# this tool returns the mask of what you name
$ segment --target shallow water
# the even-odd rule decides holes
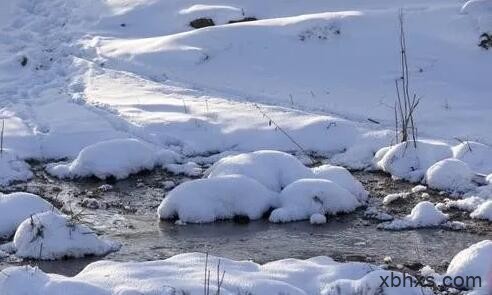
[[[364,208],[354,213],[328,218],[327,224],[314,226],[306,222],[297,222],[284,224],[272,224],[265,220],[253,221],[246,224],[240,224],[230,221],[199,225],[189,224],[184,226],[165,221],[159,221],[155,214],[155,209],[164,194],[165,189],[161,187],[162,181],[171,178],[178,183],[187,179],[171,176],[161,171],[153,171],[116,183],[110,192],[101,192],[96,189],[102,182],[98,181],[70,182],[53,180],[48,186],[44,174],[22,189],[27,190],[42,190],[42,195],[48,196],[64,194],[72,199],[80,200],[84,196],[91,196],[108,205],[107,209],[87,210],[85,221],[108,238],[120,241],[123,245],[120,251],[109,255],[103,259],[123,261],[134,260],[138,261],[162,259],[184,252],[207,252],[211,254],[236,259],[250,259],[260,263],[291,257],[298,258],[306,258],[322,255],[330,256],[338,260],[366,261],[381,264],[385,256],[391,256],[395,264],[411,265],[416,262],[430,265],[438,270],[444,270],[447,264],[456,253],[472,244],[492,236],[492,231],[490,223],[465,220],[472,230],[464,231],[450,231],[437,228],[401,231],[383,231],[376,229],[378,221],[364,219]],[[413,185],[403,182],[392,181],[388,176],[377,173],[358,172],[354,173],[371,193],[371,204],[378,205],[385,194],[400,191],[408,191]],[[23,261],[0,262],[0,269],[11,265],[26,264],[37,265],[45,271],[67,275],[75,275],[88,264],[101,258],[74,259],[52,262]],[[407,214],[418,199],[387,209],[393,215]],[[433,198],[444,198],[438,194],[430,192]],[[49,188],[61,187],[62,192]]]

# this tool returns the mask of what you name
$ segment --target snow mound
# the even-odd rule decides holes
[[[120,244],[113,242],[100,239],[94,232],[87,227],[83,225],[76,224],[67,217],[48,211],[49,212],[40,213],[28,218],[21,223],[15,234],[13,242],[13,247],[16,256],[23,258],[29,258],[45,260],[52,260],[70,257],[78,258],[90,255],[101,256],[120,249]]]
[[[474,244],[455,255],[448,266],[446,274],[452,277],[456,277],[460,276],[464,278],[471,277],[480,276],[482,280],[482,285],[491,283],[492,267],[492,240],[484,240],[475,244]],[[465,285],[459,287],[472,288],[473,286],[466,284],[472,283],[465,280]]]
[[[9,184],[14,181],[24,181],[28,180],[32,177],[32,173],[27,163],[20,159],[11,151],[5,148],[0,155],[0,186],[5,186]]]
[[[427,201],[422,201],[415,206],[412,210],[410,214],[401,219],[396,219],[391,222],[387,224],[383,224],[382,227],[383,229],[392,230],[398,230],[412,228],[416,228],[437,226],[442,224],[448,220],[448,216],[437,209],[431,202]]]
[[[220,259],[220,271],[226,271],[220,294],[289,294],[293,295],[312,294],[373,294],[374,290],[381,290],[381,293],[392,295],[425,295],[432,294],[429,290],[419,287],[384,287],[378,288],[381,283],[381,276],[385,277],[390,275],[390,271],[385,271],[374,265],[354,262],[339,263],[328,257],[316,257],[304,260],[294,259],[287,259],[270,262],[262,265],[249,261],[236,261],[225,258],[209,256],[199,253],[187,253],[174,256],[165,260],[144,262],[123,262],[101,261],[90,264],[80,273],[73,278],[52,274],[46,274],[39,270],[31,267],[13,267],[6,269],[0,277],[0,290],[9,290],[13,294],[31,294],[34,289],[38,295],[57,295],[62,294],[85,295],[103,295],[116,294],[120,295],[141,294],[204,294],[203,271],[207,261],[211,271],[210,294],[217,294],[216,269]],[[402,276],[402,273],[394,272],[393,276]],[[343,289],[342,293],[335,292]]]
[[[361,205],[355,196],[345,189],[331,181],[322,179],[300,179],[287,186],[280,194],[279,200],[280,206],[272,212],[269,220],[272,222],[286,222],[309,219],[312,214],[335,214],[345,212],[351,212]]]
[[[475,172],[484,174],[488,174],[492,173],[492,147],[481,143],[467,141],[459,144],[453,148],[453,153],[455,158],[460,160],[464,162]]]
[[[383,199],[383,205],[388,205],[400,199],[404,199],[408,197],[411,194],[407,192],[401,192],[399,193],[395,193],[386,195]]]
[[[463,193],[469,191],[474,187],[472,183],[473,173],[467,164],[457,159],[451,159],[453,158],[440,161],[431,166],[427,171],[425,175],[425,180],[428,186],[434,189],[455,193]]]
[[[269,190],[255,180],[246,176],[238,175],[230,175],[214,178],[202,179],[190,181],[181,184],[168,193],[158,208],[158,216],[162,219],[172,219],[177,218],[183,222],[198,223],[212,222],[216,220],[229,219],[235,216],[246,216],[252,219],[260,219],[264,213],[276,205],[277,199],[277,194]]]
[[[18,193],[4,194],[0,194],[0,238],[5,239],[11,237],[15,232],[17,228],[25,219],[34,214],[53,210],[57,211],[51,204],[40,197],[36,195],[28,193],[16,192]]]
[[[358,201],[363,202],[367,201],[368,193],[360,182],[346,169],[340,166],[324,165],[313,168],[312,169],[315,178],[326,179],[334,182],[340,186],[344,188],[357,197]]]
[[[314,225],[319,224],[325,224],[327,221],[326,216],[322,214],[318,213],[314,213],[316,214],[311,215],[310,219],[310,223]]]
[[[246,153],[228,157],[221,159],[206,172],[207,178],[212,178],[230,175],[244,175],[256,180],[271,190],[279,192],[289,184],[301,178],[313,178],[311,170],[303,165],[298,159],[291,155],[280,151],[262,150],[250,153]]]
[[[440,203],[442,208],[448,209],[452,208],[456,208],[460,210],[469,211],[473,211],[479,207],[485,200],[479,197],[475,196],[471,196],[463,199],[455,200],[446,200],[445,204],[441,203]]]
[[[157,164],[173,162],[179,159],[178,155],[170,151],[157,151],[152,146],[137,139],[127,138],[125,139],[117,139],[101,142],[88,146],[81,150],[76,159],[70,163],[66,164],[52,164],[48,165],[47,170],[50,174],[60,178],[73,178],[94,176],[103,179],[113,176],[120,180],[127,177],[131,174],[136,173],[142,170],[154,168]]]
[[[491,221],[492,221],[492,200],[489,200],[479,205],[470,215],[472,218],[477,219],[485,219]]]
[[[384,148],[379,151],[374,158],[378,160],[376,166],[380,169],[390,174],[394,177],[400,179],[404,179],[412,182],[416,182],[420,181],[429,167],[441,160],[452,157],[452,150],[448,145],[440,143],[421,141],[416,141],[416,147],[413,142],[401,143],[389,148]]]

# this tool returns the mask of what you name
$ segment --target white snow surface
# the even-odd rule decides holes
[[[279,208],[272,211],[269,220],[272,222],[287,222],[299,220],[309,219],[312,214],[333,214],[351,212],[361,205],[355,196],[345,189],[334,182],[322,179],[300,179],[287,186],[279,195]]]
[[[489,200],[479,205],[470,215],[472,218],[479,219],[483,219],[487,220],[492,221],[492,200]]]
[[[91,176],[95,176],[102,179],[112,176],[118,179],[126,178],[131,174],[136,173],[142,170],[154,168],[157,164],[167,164],[174,163],[179,160],[179,156],[175,153],[170,151],[158,151],[150,145],[139,140],[130,138],[126,139],[116,139],[102,142],[83,148],[76,159],[71,162],[66,164],[58,163],[48,165],[47,170],[52,175],[62,178],[74,178]]]
[[[27,218],[34,214],[49,211],[57,211],[51,204],[40,197],[34,194],[19,192],[8,194],[0,194],[0,238],[10,238],[15,232],[18,226]]]
[[[474,172],[484,174],[488,174],[492,173],[492,147],[481,143],[468,141],[461,143],[453,148],[454,158],[458,159],[466,163]]]
[[[24,294],[36,290],[36,295],[54,295],[71,294],[75,295],[146,294],[170,294],[181,292],[192,295],[203,294],[203,274],[206,258],[203,253],[184,253],[163,260],[147,262],[125,262],[99,261],[91,264],[73,278],[44,273],[38,269],[30,267],[12,267],[3,271],[4,275],[0,276],[0,290],[5,290],[4,295]],[[282,294],[301,295],[316,294],[329,295],[336,294],[337,290],[342,290],[342,294],[354,294],[358,292],[373,292],[381,283],[380,276],[389,276],[390,272],[373,265],[355,262],[339,263],[328,257],[321,256],[304,260],[294,259],[287,259],[270,262],[262,265],[249,261],[236,261],[225,258],[209,256],[208,261],[213,277],[220,259],[221,270],[226,271],[221,289],[221,294],[231,295],[240,293],[253,294]],[[383,288],[384,295],[431,295],[431,291],[427,289],[405,287]],[[210,292],[215,294],[217,290],[215,281],[211,277]],[[394,275],[403,276],[396,271]]]
[[[469,166],[463,161],[456,159],[446,159],[438,162],[433,165],[426,171],[425,178],[426,184],[431,188],[452,193],[464,193],[469,191],[474,188],[472,181],[473,177],[473,173]]]
[[[448,220],[448,215],[443,213],[434,206],[431,202],[427,201],[422,201],[417,204],[412,210],[410,214],[400,219],[396,219],[391,222],[386,224],[382,224],[382,228],[389,230],[399,230],[413,228],[431,227],[440,225]]]
[[[2,153],[0,153],[0,186],[4,186],[9,184],[15,181],[24,181],[29,180],[32,176],[32,172],[31,172],[28,164],[21,159],[19,159],[15,153],[10,150],[4,149]]]
[[[450,263],[447,269],[446,275],[454,277],[461,276],[465,278],[468,276],[474,277],[479,275],[482,279],[482,288],[485,293],[477,293],[480,294],[487,294],[487,290],[490,291],[492,286],[490,285],[492,282],[490,281],[492,272],[492,240],[484,240],[472,245],[456,254]],[[467,282],[465,281],[465,287],[470,288],[474,287],[466,285],[472,281]]]
[[[22,222],[15,233],[12,244],[16,257],[46,260],[51,260],[69,257],[73,257],[77,258],[89,255],[94,255],[101,256],[117,250],[122,246],[118,243],[101,239],[90,229],[83,225],[78,224],[66,216],[60,215],[55,212],[47,211],[47,212],[35,214]]]
[[[413,182],[419,182],[423,177],[427,169],[438,161],[452,157],[452,152],[450,146],[440,143],[422,141],[410,142],[398,144],[389,148],[384,148],[377,153],[375,157],[377,161],[376,166],[396,178],[403,179]]]
[[[314,178],[325,179],[330,180],[334,182],[343,188],[344,188],[357,197],[358,201],[363,202],[367,200],[369,194],[364,188],[362,184],[346,169],[340,166],[326,165],[322,165],[311,169],[314,175],[313,179]]]
[[[236,216],[246,216],[252,219],[259,219],[269,209],[276,206],[277,202],[277,193],[270,190],[255,180],[246,176],[240,175],[229,175],[215,178],[208,178],[189,181],[181,184],[168,193],[158,208],[158,216],[162,219],[171,219],[176,218],[184,222],[200,223],[211,222],[222,219],[230,219]]]

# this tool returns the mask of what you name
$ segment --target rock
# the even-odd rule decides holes
[[[210,18],[199,18],[190,22],[190,26],[196,29],[202,28],[215,25],[214,21]]]

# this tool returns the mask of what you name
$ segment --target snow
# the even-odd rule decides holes
[[[74,257],[76,258],[91,255],[101,256],[117,250],[122,246],[120,244],[110,241],[100,239],[94,232],[84,225],[76,224],[76,222],[68,217],[60,215],[54,212],[48,211],[47,212],[35,214],[23,221],[19,226],[14,236],[12,244],[16,257],[49,260]]]
[[[406,198],[411,194],[407,192],[401,192],[399,193],[395,193],[386,195],[383,200],[383,205],[388,205],[398,200]]]
[[[411,193],[416,193],[425,192],[427,189],[427,187],[423,185],[417,185],[413,187],[411,191],[413,192]]]
[[[230,219],[236,216],[246,216],[252,220],[261,218],[265,212],[276,205],[277,201],[277,193],[271,191],[255,180],[246,176],[240,175],[229,175],[219,177],[194,180],[183,183],[179,185],[170,192],[166,196],[158,208],[158,216],[162,219],[173,219],[177,218],[183,222],[196,223],[212,222],[217,220],[226,219]]]
[[[29,165],[15,155],[15,153],[8,149],[4,149],[2,153],[0,153],[0,186],[5,186],[15,181],[25,181],[29,180],[32,176],[32,172],[30,170]]]
[[[314,225],[325,224],[327,221],[327,219],[325,215],[319,213],[315,213],[311,215],[310,219],[310,223]]]
[[[446,200],[446,202],[444,203],[440,203],[443,205],[437,204],[442,208],[448,209],[452,208],[456,208],[460,210],[469,211],[473,211],[479,207],[484,201],[485,200],[481,198],[476,196],[470,196],[472,197],[467,197],[463,199],[455,200]]]
[[[479,205],[470,215],[472,218],[479,219],[483,219],[487,220],[492,221],[492,200],[489,200]]]
[[[447,145],[442,143],[422,141],[417,141],[415,148],[414,142],[402,143],[398,144],[387,149],[385,148],[377,153],[375,157],[378,160],[375,166],[397,178],[407,180],[413,182],[419,182],[423,177],[427,169],[437,162],[444,159],[452,157],[452,153],[451,148]]]
[[[396,219],[389,223],[381,225],[383,229],[392,230],[398,230],[412,228],[431,227],[440,225],[447,221],[448,216],[437,209],[431,202],[427,201],[422,201],[417,204],[412,210],[410,214],[406,216],[401,219]]]
[[[195,19],[202,18],[209,18],[213,20],[216,25],[222,25],[227,23],[232,20],[238,20],[244,18],[241,9],[233,6],[219,5],[210,5],[196,4],[181,10],[180,9],[179,14],[184,16],[191,21]]]
[[[446,271],[446,275],[454,277],[461,276],[465,278],[469,276],[473,277],[477,276],[481,276],[484,291],[487,290],[486,284],[490,284],[490,276],[492,272],[492,240],[483,240],[461,251],[453,257]],[[466,284],[471,284],[471,282],[466,282],[464,287],[471,288],[474,287]]]
[[[288,185],[297,180],[303,178],[311,178],[312,174],[311,170],[303,165],[297,158],[289,154],[277,151],[264,150],[224,158],[219,161],[210,168],[206,174],[209,178],[222,177],[220,176],[240,174],[254,179],[269,189],[273,191],[279,192]]]
[[[312,170],[315,178],[331,180],[357,197],[358,201],[362,203],[366,201],[368,197],[368,193],[360,182],[346,169],[340,166],[322,165],[311,169]]]
[[[308,219],[314,214],[330,214],[345,213],[353,211],[361,205],[355,196],[348,191],[332,181],[321,179],[301,179],[292,183],[283,189],[279,196],[279,200],[280,206],[271,213],[269,220],[272,222],[287,222]]]
[[[184,253],[163,260],[147,262],[123,262],[101,261],[90,264],[80,273],[73,278],[44,273],[40,270],[30,267],[12,267],[3,271],[0,277],[0,290],[7,290],[6,295],[29,293],[34,289],[38,295],[85,294],[101,295],[118,294],[166,294],[183,293],[192,295],[203,294],[203,274],[207,257],[200,253]],[[390,272],[371,264],[354,262],[339,263],[328,257],[321,256],[304,260],[294,259],[287,259],[270,262],[262,265],[249,261],[237,261],[208,255],[208,266],[211,271],[210,294],[217,293],[215,274],[220,259],[220,270],[226,271],[220,293],[224,294],[297,294],[301,295],[314,294],[337,294],[336,290],[343,290],[343,294],[368,293],[378,288],[381,283],[380,276],[389,276]],[[419,287],[382,287],[382,293],[390,295],[431,295],[432,291]],[[395,276],[401,277],[402,273],[394,272]]]
[[[18,226],[27,218],[34,214],[49,211],[56,211],[56,209],[48,202],[36,195],[28,193],[18,192],[17,193],[5,194],[0,194],[0,239],[10,238],[14,234]]]
[[[467,141],[462,143],[452,148],[453,149],[454,158],[458,159],[466,163],[474,172],[484,174],[488,174],[492,173],[492,147],[481,143],[475,142]]]
[[[426,172],[425,177],[425,181],[430,188],[445,191],[452,193],[464,193],[473,189],[472,178],[473,180],[473,172],[467,164],[457,159],[446,159],[433,164]]]
[[[122,179],[127,177],[131,174],[136,173],[142,170],[148,170],[154,168],[157,164],[173,162],[179,159],[179,156],[168,151],[158,153],[153,147],[148,144],[136,139],[126,138],[128,139],[116,139],[102,142],[83,148],[75,160],[67,164],[57,163],[48,165],[47,170],[49,173],[60,178],[75,178],[93,176],[103,179],[112,176],[118,179]]]

